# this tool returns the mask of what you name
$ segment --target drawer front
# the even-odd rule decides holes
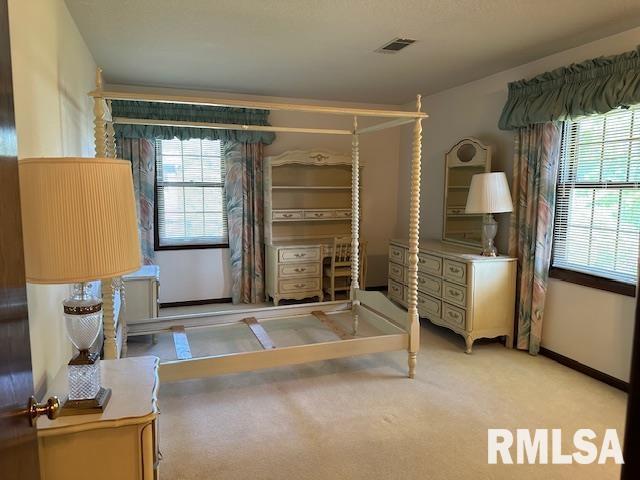
[[[351,209],[341,209],[335,211],[335,216],[338,218],[351,218],[352,214],[352,213]]]
[[[303,212],[300,210],[272,210],[272,219],[275,220],[303,219]]]
[[[428,293],[438,297],[442,296],[442,280],[439,278],[433,277],[429,275],[422,272],[418,272],[418,290],[424,293]]]
[[[320,247],[293,247],[291,248],[283,248],[279,249],[278,258],[279,262],[301,262],[318,261],[320,258]]]
[[[466,283],[466,264],[461,262],[454,261],[449,259],[444,259],[444,278],[455,282]]]
[[[401,283],[403,282],[405,277],[404,274],[404,267],[401,266],[392,262],[389,262],[388,274],[389,278]]]
[[[278,268],[279,268],[279,277],[299,277],[318,276],[320,272],[320,264],[316,262],[317,263],[297,264],[280,264]]]
[[[464,330],[466,326],[466,312],[462,309],[449,304],[445,302],[443,305],[443,313],[442,317],[445,322],[453,326]]]
[[[418,293],[417,301],[417,305],[418,311],[421,316],[432,316],[441,317],[442,307],[441,301],[437,299],[421,293]]]
[[[394,262],[401,265],[405,265],[405,249],[394,245],[390,245],[389,250],[389,259]]]
[[[335,218],[335,211],[328,210],[304,210],[304,219],[320,219]]]
[[[316,291],[320,290],[320,278],[301,278],[301,279],[279,280],[279,293],[292,293],[297,292]]]
[[[450,215],[460,215],[465,214],[465,207],[448,207],[447,210],[447,214]]]
[[[424,272],[439,276],[442,275],[442,258],[432,255],[424,253],[418,253],[418,270]]]
[[[388,285],[388,293],[390,297],[396,300],[400,301],[404,301],[404,289],[402,285],[392,280],[389,280]]]
[[[445,281],[443,285],[443,292],[442,297],[443,299],[458,305],[465,307],[467,294],[466,293],[466,287],[450,283]]]

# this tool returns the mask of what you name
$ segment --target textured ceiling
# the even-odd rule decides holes
[[[242,0],[65,0],[98,65],[103,66],[107,82],[193,88],[277,96],[400,104],[409,100],[417,93],[429,94],[483,77],[520,64],[640,25],[640,0]],[[375,49],[397,36],[416,38],[418,43],[395,55],[374,53]]]

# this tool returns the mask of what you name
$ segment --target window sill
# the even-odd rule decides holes
[[[159,251],[182,250],[188,250],[211,249],[220,249],[229,248],[229,243],[223,244],[207,244],[179,245],[166,245],[162,246],[156,245],[154,247],[154,251]]]
[[[549,271],[549,277],[567,282],[614,293],[631,297],[635,297],[636,286],[632,284],[617,281],[584,273],[555,267],[551,267]]]

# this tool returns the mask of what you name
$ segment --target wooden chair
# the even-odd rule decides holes
[[[343,291],[349,291],[351,287],[351,237],[335,237],[333,244],[332,254],[328,263],[323,266],[323,290],[328,294],[334,302],[336,292]],[[366,273],[366,242],[360,242],[359,250],[360,264],[359,281],[361,289],[364,289],[364,281]]]

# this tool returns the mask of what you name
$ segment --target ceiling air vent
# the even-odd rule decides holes
[[[404,38],[395,38],[395,39],[387,43],[381,47],[375,50],[376,52],[381,53],[396,53],[412,44],[416,42],[416,40]]]

